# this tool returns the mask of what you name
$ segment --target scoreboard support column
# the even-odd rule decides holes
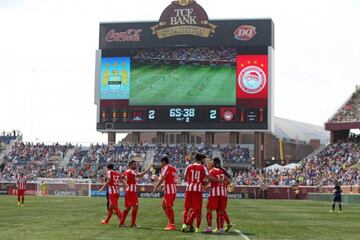
[[[230,144],[239,144],[239,135],[241,135],[237,132],[230,132]]]
[[[162,144],[165,143],[165,133],[163,132],[157,132],[156,135],[156,141],[158,144]]]
[[[114,132],[108,132],[108,144],[115,144],[116,142],[116,133]]]
[[[214,144],[214,142],[215,134],[212,132],[205,132],[205,144],[208,145]]]
[[[138,132],[132,132],[131,138],[132,136],[132,142],[135,143],[140,143],[140,134],[142,133]]]
[[[261,168],[265,167],[265,156],[264,152],[265,146],[265,134],[262,132],[255,132],[255,142],[254,151],[255,165],[257,168]]]
[[[180,139],[180,143],[183,144],[188,144],[190,141],[190,133],[188,132],[181,132]]]

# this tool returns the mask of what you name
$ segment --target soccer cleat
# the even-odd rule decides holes
[[[225,232],[224,231],[224,228],[220,228],[219,231],[221,233]]]
[[[101,224],[106,225],[108,224],[108,221],[104,220],[103,221],[102,219]]]
[[[18,201],[17,205],[20,206],[20,202]]]
[[[24,204],[21,204],[21,207],[24,207]]]
[[[209,226],[202,231],[204,233],[212,233],[212,228]]]
[[[121,223],[117,226],[120,227],[125,227],[125,225]]]
[[[188,225],[184,224],[182,226],[182,230],[180,230],[184,233],[189,232],[189,228]]]
[[[216,229],[212,230],[213,233],[219,233],[219,229],[218,228],[214,228]]]
[[[230,228],[231,230],[232,225],[230,224],[228,224],[225,229],[225,232],[229,232]]]
[[[331,213],[335,211],[331,210],[329,212]]]
[[[195,229],[195,233],[200,233],[201,232],[199,228],[196,227]]]
[[[170,231],[175,231],[176,230],[176,226],[174,224],[170,224],[165,228],[163,229]]]
[[[133,228],[140,228],[141,226],[134,224],[129,227]]]
[[[193,225],[189,226],[189,232],[195,232],[195,230],[193,226],[191,226]]]

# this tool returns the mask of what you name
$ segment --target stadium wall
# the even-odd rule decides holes
[[[235,186],[233,192],[229,193],[229,198],[236,199],[248,198],[249,199],[310,199],[309,193],[331,194],[334,186],[326,186],[322,187],[312,186],[299,186],[299,193],[296,197],[295,191],[296,189],[292,187],[270,186]],[[78,184],[72,188],[66,187],[66,184],[47,184],[47,195],[64,196],[88,196],[82,192],[86,191],[82,186]],[[153,185],[138,185],[137,190],[140,198],[157,198],[162,197],[162,193],[156,193],[152,194],[153,189]],[[16,195],[17,193],[15,182],[2,182],[0,185],[0,195]],[[358,185],[352,186],[342,186],[343,193],[355,195],[360,198],[360,189]],[[105,196],[105,192],[97,192],[103,184],[91,184],[91,196],[96,197],[100,197]],[[36,183],[28,183],[26,186],[26,195],[36,195]],[[183,198],[184,196],[186,186],[181,185],[177,189],[177,197]],[[123,188],[120,188],[120,196],[124,196]],[[203,196],[207,197],[209,193],[205,192]]]

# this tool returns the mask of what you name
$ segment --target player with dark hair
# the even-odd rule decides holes
[[[232,226],[230,223],[230,220],[226,211],[228,199],[227,185],[231,181],[231,177],[226,170],[222,168],[220,158],[214,158],[212,163],[211,161],[208,166],[209,168],[210,175],[218,179],[224,179],[224,182],[218,183],[211,181],[210,195],[208,199],[207,209],[208,209],[207,213],[208,227],[204,232],[211,232],[212,222],[212,211],[216,209],[217,217],[217,228],[212,231],[215,232],[224,232],[222,231],[228,232]],[[224,221],[228,222],[227,223],[227,227],[224,231]]]
[[[24,200],[26,185],[26,177],[24,173],[20,173],[20,174],[17,179],[16,184],[17,190],[17,194],[18,206],[20,206],[20,204],[23,208],[24,204]],[[20,201],[21,198],[21,203]]]
[[[121,221],[121,214],[120,210],[118,206],[119,192],[119,181],[121,181],[126,189],[127,185],[121,177],[120,173],[116,171],[114,171],[114,165],[110,162],[107,166],[107,172],[106,176],[107,180],[105,184],[99,189],[99,193],[100,192],[106,187],[107,187],[108,197],[109,203],[107,217],[103,220],[100,222],[103,224],[108,224],[111,218],[114,211],[117,216],[118,216],[119,222]]]
[[[142,178],[145,174],[149,172],[152,166],[151,165],[144,171],[140,173],[136,171],[137,167],[137,163],[135,160],[131,160],[128,165],[129,168],[123,173],[123,178],[124,178],[127,185],[125,192],[125,207],[124,211],[122,215],[121,221],[119,226],[124,226],[124,225],[127,215],[131,208],[132,208],[132,214],[131,227],[139,227],[136,223],[136,219],[138,208],[138,198],[136,186],[136,178]]]
[[[223,180],[216,179],[209,175],[207,168],[203,165],[203,161],[206,157],[205,155],[197,153],[195,156],[195,163],[191,164],[186,168],[184,173],[187,186],[185,196],[185,202],[183,214],[183,221],[182,232],[189,232],[189,225],[191,225],[196,217],[196,225],[195,232],[200,232],[199,228],[201,223],[201,214],[203,198],[203,186],[206,179],[208,178],[213,181],[218,182],[223,182]],[[190,217],[188,215],[190,211]]]
[[[176,184],[177,172],[175,167],[169,164],[169,160],[166,156],[161,159],[161,162],[162,166],[159,180],[154,186],[154,193],[164,181],[164,195],[162,203],[162,206],[166,216],[167,216],[169,222],[165,230],[176,230],[175,224],[174,221],[174,211],[173,209],[174,203],[176,196]]]
[[[333,198],[332,210],[330,210],[330,212],[334,212],[336,203],[338,203],[339,209],[339,213],[343,212],[342,211],[342,200],[341,196],[342,190],[339,183],[337,182],[335,185],[333,192],[334,197]]]

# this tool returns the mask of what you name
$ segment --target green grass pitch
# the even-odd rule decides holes
[[[321,202],[295,201],[280,200],[276,201],[268,200],[230,200],[228,210],[229,215],[234,225],[231,232],[222,234],[182,233],[180,231],[168,232],[162,229],[167,224],[161,208],[161,199],[141,199],[140,201],[137,224],[142,225],[138,230],[127,227],[117,228],[117,218],[112,218],[109,225],[101,225],[100,222],[105,215],[105,198],[75,197],[71,198],[61,197],[26,197],[26,203],[24,207],[17,206],[15,197],[9,196],[0,196],[0,239],[4,240],[19,239],[33,240],[72,239],[93,239],[97,240],[116,239],[139,239],[162,240],[193,239],[197,240],[204,239],[237,239],[241,240],[251,239],[255,240],[262,239],[272,240],[279,239],[298,239],[305,240],[312,239],[323,240],[334,239],[338,240],[345,239],[360,239],[359,231],[360,227],[360,205],[350,205],[344,206],[344,213],[329,213],[330,204]],[[176,225],[180,230],[183,200],[177,198],[175,208]],[[205,227],[205,213],[203,213],[202,229]],[[123,206],[123,197],[119,203]],[[125,224],[129,224],[129,215]]]
[[[136,65],[131,71],[130,96],[130,106],[142,106],[153,105],[153,106],[164,105],[235,105],[236,97],[236,86],[235,82],[236,78],[235,67],[221,66],[203,66],[181,65],[183,66],[167,65],[162,66],[156,65]]]

